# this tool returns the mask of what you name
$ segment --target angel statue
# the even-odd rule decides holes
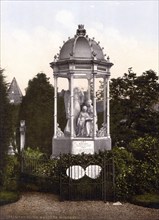
[[[80,113],[81,107],[84,101],[84,93],[77,87],[76,86],[73,90],[73,121],[73,132],[74,136],[76,135],[77,125],[77,120]],[[64,97],[65,109],[66,113],[67,123],[65,128],[64,133],[66,136],[70,136],[71,130],[71,99],[70,92],[68,89],[66,92],[65,90]]]

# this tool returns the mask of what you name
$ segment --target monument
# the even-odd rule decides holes
[[[25,133],[26,131],[25,120],[21,120],[20,123],[20,151],[23,151],[25,146]]]
[[[110,68],[114,65],[110,61],[109,57],[103,54],[103,48],[100,47],[100,43],[88,37],[84,28],[84,25],[79,25],[76,34],[73,38],[70,38],[65,42],[60,50],[59,54],[54,56],[54,61],[50,65],[53,70],[54,84],[54,133],[52,141],[52,157],[65,153],[78,154],[84,153],[89,154],[93,154],[100,151],[111,150],[110,124],[109,101],[109,88]],[[57,115],[57,103],[58,81],[61,77],[67,79],[69,89],[64,92],[64,100],[67,123],[63,132],[59,126]],[[103,125],[99,130],[98,125],[98,121],[96,109],[96,80],[103,80],[104,87],[103,94]],[[85,93],[82,88],[74,85],[75,80],[82,80],[87,80],[87,87]]]

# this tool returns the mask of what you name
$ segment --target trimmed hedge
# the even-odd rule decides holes
[[[137,205],[138,205],[150,208],[155,208],[159,209],[159,191],[158,193],[154,194],[149,193],[141,195],[137,195],[133,197],[131,202]]]
[[[20,194],[17,192],[3,191],[1,191],[0,194],[0,205],[5,205],[10,203],[17,202],[20,198]]]

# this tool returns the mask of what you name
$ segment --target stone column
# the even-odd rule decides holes
[[[91,98],[91,93],[90,95],[91,91],[90,84],[91,83],[91,79],[90,78],[86,80],[88,80],[88,100],[92,99]]]
[[[107,82],[107,137],[110,137],[110,104],[109,89],[109,77],[108,75]]]
[[[93,74],[93,137],[96,137],[96,120],[97,122],[96,117],[97,119],[96,110],[96,79],[95,81],[96,77],[94,72]]]
[[[70,113],[71,117],[71,130],[70,128],[71,132],[71,138],[75,137],[74,136],[74,113],[73,115],[74,109],[74,101],[73,86],[73,74],[71,74],[70,77],[70,91],[71,105]]]
[[[26,132],[25,120],[21,120],[20,123],[20,151],[22,151],[24,149],[25,145],[25,130]]]
[[[103,111],[104,115],[103,116],[103,122],[105,127],[107,119],[106,116],[107,118],[106,113],[107,115],[106,110],[106,106],[107,92],[107,81],[105,77],[103,79]]]
[[[54,76],[54,138],[58,137],[57,136],[57,76]]]

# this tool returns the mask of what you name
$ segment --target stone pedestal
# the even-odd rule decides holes
[[[61,154],[68,154],[68,153],[76,155],[77,154],[81,154],[83,153],[88,154],[92,154],[97,153],[100,151],[111,150],[111,138],[104,137],[96,138],[77,138],[71,139],[67,137],[63,137],[59,138],[53,138],[52,149],[52,157],[55,157],[60,155]]]

